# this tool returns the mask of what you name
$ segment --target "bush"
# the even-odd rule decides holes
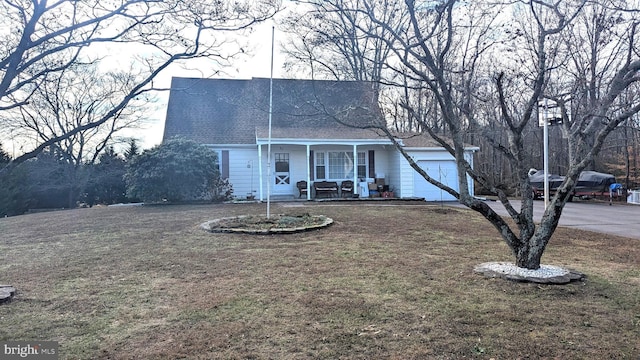
[[[212,196],[211,201],[216,202],[221,202],[226,201],[232,199],[233,192],[233,188],[228,179],[224,179],[219,176],[213,183],[212,192]]]
[[[117,155],[111,146],[106,151],[99,156],[99,163],[89,166],[90,170],[90,176],[82,199],[89,205],[100,204],[110,204],[127,202],[126,193],[126,186],[124,178],[126,171],[124,159]]]
[[[86,171],[82,167],[78,167],[66,160],[64,155],[57,150],[51,149],[41,153],[35,158],[27,161],[20,165],[26,168],[28,179],[27,183],[28,185],[27,195],[29,199],[29,208],[74,208],[78,200],[82,186],[86,180]]]
[[[24,166],[18,166],[12,170],[1,175],[0,176],[0,199],[0,217],[19,215],[25,213],[29,207],[29,201],[27,193],[27,173]]]
[[[136,157],[128,164],[125,178],[127,186],[127,196],[139,198],[145,202],[156,202],[167,201],[172,202],[225,200],[230,198],[232,193],[231,185],[220,177],[217,154],[210,149],[193,141],[175,138],[144,152]]]

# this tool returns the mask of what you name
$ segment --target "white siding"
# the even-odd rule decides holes
[[[290,151],[290,157],[291,165],[290,163],[291,178],[293,194],[297,196],[298,192],[296,186],[296,182],[303,180],[307,181],[307,174],[308,162],[306,152],[306,146],[297,150]]]
[[[260,179],[260,166],[257,146],[233,147],[211,147],[219,153],[223,150],[229,151],[229,180],[233,187],[235,197],[243,198],[251,193],[260,198],[260,182],[262,181],[263,196],[266,196],[267,188],[267,181],[273,181],[267,174],[267,153],[265,145],[262,154],[262,170],[263,180]],[[420,196],[420,192],[416,188],[422,179],[416,177],[416,173],[402,155],[391,146],[359,146],[356,151],[367,153],[371,150],[375,151],[375,172],[378,174],[385,173],[385,182],[394,192],[396,197],[408,198]],[[290,184],[286,187],[280,187],[277,195],[288,195],[298,197],[298,192],[295,182],[307,179],[307,171],[308,161],[306,153],[308,147],[299,145],[272,145],[272,153],[288,153],[290,161]],[[446,162],[455,168],[455,162],[452,156],[443,150],[408,150],[410,154],[416,162],[442,161]],[[344,145],[335,145],[331,146],[310,146],[314,152],[323,151],[353,151],[353,147]],[[472,153],[468,152],[467,159],[470,163],[473,159]],[[473,193],[473,181],[468,177],[470,188]],[[457,183],[451,184],[454,189],[458,189]],[[272,191],[275,184],[271,183],[272,194],[277,194]]]
[[[393,167],[400,177],[399,185],[395,190],[397,196],[406,198],[411,197],[424,197],[425,192],[424,188],[426,181],[413,170],[406,159],[397,151],[395,151],[394,162]],[[426,168],[439,169],[445,168],[447,173],[453,172],[450,169],[456,169],[455,159],[443,149],[414,150],[408,149],[408,152],[415,162],[422,166],[430,173]],[[438,201],[442,198],[447,198],[444,200],[454,200],[448,193],[444,192],[441,198],[439,190],[434,190],[435,192],[427,197],[426,200],[433,201]],[[448,185],[458,191],[457,174],[456,172],[453,181],[447,181]],[[473,181],[467,176],[468,181],[470,185],[470,189],[473,195]],[[467,152],[467,160],[472,160],[472,152]],[[426,183],[430,186],[433,185]]]
[[[388,155],[388,175],[390,188],[394,193],[394,197],[402,197],[403,189],[403,179],[401,175],[400,161],[399,157],[402,155],[397,151],[389,151],[387,157]]]
[[[216,148],[216,150],[229,150],[229,182],[233,185],[234,197],[244,198],[253,190],[253,194],[257,196],[259,188],[259,174],[257,149],[254,147],[249,148]]]
[[[395,195],[396,197],[407,198],[414,197],[413,188],[413,175],[415,171],[411,168],[409,164],[399,151],[394,151],[394,171],[397,175],[399,179],[398,184],[394,189]]]
[[[379,147],[369,149],[375,151],[375,174],[377,179],[379,174],[384,174],[385,178],[385,184],[393,186],[392,185],[396,180],[392,174],[390,165],[391,163],[390,158],[392,155],[389,150],[394,148],[390,147],[384,147],[386,148]]]
[[[467,174],[467,182],[470,193],[471,196],[475,196],[474,180],[469,176]],[[465,154],[465,158],[466,160],[470,165],[472,169],[474,168],[474,164],[473,160],[474,156],[473,157],[473,152],[466,152]]]

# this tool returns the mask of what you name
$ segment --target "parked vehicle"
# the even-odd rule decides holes
[[[610,185],[616,183],[615,178],[612,174],[608,174],[592,171],[583,171],[580,175],[577,183],[569,199],[571,202],[573,195],[585,199],[599,196],[609,196]],[[534,199],[539,199],[544,197],[544,172],[540,170],[536,171],[532,170],[529,174],[529,178],[534,191]],[[551,197],[566,177],[555,174],[548,174],[549,184],[549,191]]]

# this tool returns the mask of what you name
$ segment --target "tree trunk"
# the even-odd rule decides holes
[[[539,269],[542,255],[544,251],[544,247],[532,247],[527,244],[527,246],[523,246],[516,254],[516,266],[523,268],[534,270]]]

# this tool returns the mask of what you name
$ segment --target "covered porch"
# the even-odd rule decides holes
[[[393,197],[390,190],[393,186],[388,175],[390,172],[389,153],[395,151],[390,140],[383,138],[378,139],[346,140],[288,139],[278,138],[269,140],[268,138],[256,138],[260,184],[258,191],[258,200],[265,201],[268,195],[272,198],[293,198],[309,200],[316,199],[338,199],[378,197]]]

